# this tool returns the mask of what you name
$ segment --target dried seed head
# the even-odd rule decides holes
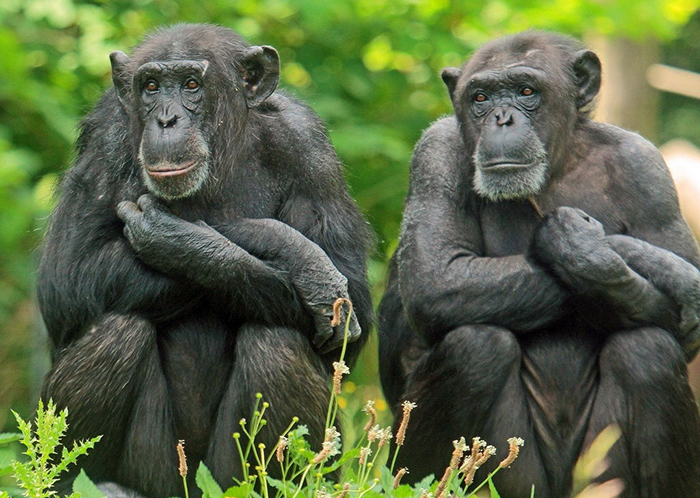
[[[401,446],[404,444],[406,431],[410,418],[410,414],[413,409],[417,406],[416,404],[408,401],[404,401],[402,405],[403,409],[403,414],[402,418],[396,437],[396,442],[397,446]]]
[[[400,485],[401,481],[405,474],[409,473],[407,467],[406,469],[405,467],[398,470],[394,479],[393,484],[393,489],[397,489]]]
[[[339,440],[341,434],[338,432],[335,426],[326,429],[325,432],[325,436],[324,441],[330,442],[332,441]]]
[[[460,470],[464,475],[464,485],[467,487],[472,484],[477,470],[493,455],[495,454],[496,450],[493,446],[487,446],[486,442],[477,437],[474,437],[471,450],[469,457],[465,458]]]
[[[369,419],[365,425],[363,429],[365,432],[369,432],[371,428],[375,425],[377,416],[377,412],[374,406],[374,400],[368,400],[366,404],[362,410],[369,416]]]
[[[316,454],[312,460],[312,464],[318,464],[326,460],[331,454],[333,447],[331,443],[325,442],[322,444],[322,448],[320,452]]]
[[[447,467],[435,491],[435,498],[441,498],[444,494],[446,489],[447,483],[448,483],[454,469]]]
[[[345,498],[347,497],[351,487],[350,483],[348,483],[346,482],[343,486],[341,493],[338,496],[338,498]]]
[[[289,442],[288,438],[284,436],[280,436],[276,450],[276,458],[278,462],[282,463],[284,460],[284,455],[285,451],[288,446]]]
[[[478,469],[492,456],[496,454],[496,449],[494,446],[488,445],[483,451],[480,457],[476,461],[475,467]]]
[[[519,455],[520,447],[524,445],[524,441],[520,438],[513,437],[508,439],[509,447],[509,453],[507,457],[501,462],[500,461],[499,467],[504,468],[509,467]]]
[[[179,473],[181,477],[186,477],[188,470],[185,452],[184,449],[185,440],[179,440],[177,445],[177,449],[179,464]]]
[[[391,426],[389,426],[384,429],[380,431],[378,437],[379,437],[378,448],[382,448],[390,441],[393,436],[391,429]]]
[[[363,447],[360,451],[359,460],[359,464],[361,465],[365,465],[369,456],[370,456],[372,452],[371,448],[368,445],[367,447]]]
[[[331,427],[326,429],[324,442],[323,442],[321,451],[312,459],[312,463],[317,464],[336,454],[340,453],[340,434],[335,427]]]
[[[453,440],[454,449],[452,454],[451,461],[449,466],[454,472],[458,467],[463,455],[467,448],[465,439],[466,438],[462,437],[458,440]]]
[[[333,362],[334,371],[333,380],[333,392],[336,396],[341,394],[341,390],[342,376],[351,372],[342,359],[341,361],[337,362]]]
[[[381,431],[380,426],[376,423],[368,432],[368,440],[370,443],[375,441],[379,436]]]
[[[464,487],[467,488],[472,484],[475,476],[476,468],[474,465],[471,465],[464,474],[464,478],[463,483],[464,483]]]
[[[474,437],[471,449],[471,454],[474,455],[480,452],[482,448],[486,446],[487,443],[484,441],[479,437]]]
[[[331,494],[324,490],[317,490],[315,494],[315,498],[331,498]]]
[[[338,327],[341,323],[341,307],[345,304],[347,307],[347,317],[353,312],[353,308],[352,303],[349,299],[345,298],[337,298],[333,305],[333,317],[331,321],[331,327]]]

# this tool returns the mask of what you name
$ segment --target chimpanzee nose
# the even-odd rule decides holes
[[[507,109],[500,108],[495,111],[494,115],[496,122],[498,126],[509,126],[513,124],[513,114],[511,110]]]
[[[178,118],[177,114],[162,114],[157,117],[158,124],[163,128],[169,128],[175,125]]]

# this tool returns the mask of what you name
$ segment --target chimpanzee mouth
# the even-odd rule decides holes
[[[159,178],[176,176],[188,173],[196,167],[198,163],[196,160],[192,160],[180,164],[162,163],[145,167],[149,176]]]
[[[502,162],[494,162],[480,166],[482,167],[480,168],[489,172],[494,172],[501,173],[499,172],[517,171],[527,169],[531,167],[532,163],[503,162]]]

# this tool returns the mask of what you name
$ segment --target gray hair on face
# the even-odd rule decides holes
[[[505,200],[522,199],[539,193],[547,182],[549,166],[546,149],[540,140],[529,142],[526,147],[530,150],[524,151],[523,156],[533,159],[529,167],[510,171],[495,171],[482,167],[484,160],[478,144],[474,153],[473,160],[475,167],[475,172],[473,180],[473,186],[476,193],[480,196],[496,202]]]

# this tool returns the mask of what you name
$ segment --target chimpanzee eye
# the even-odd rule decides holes
[[[474,95],[473,100],[476,102],[485,102],[488,98],[486,94],[482,92],[478,92]]]
[[[200,85],[199,85],[198,81],[193,78],[189,78],[185,83],[185,88],[189,90],[194,90],[198,89]]]
[[[155,92],[159,89],[159,85],[158,84],[155,80],[151,79],[150,79],[145,83],[144,87],[144,91],[145,90],[148,92]]]
[[[534,95],[535,91],[530,87],[526,86],[521,89],[520,94],[523,96],[530,96]]]

